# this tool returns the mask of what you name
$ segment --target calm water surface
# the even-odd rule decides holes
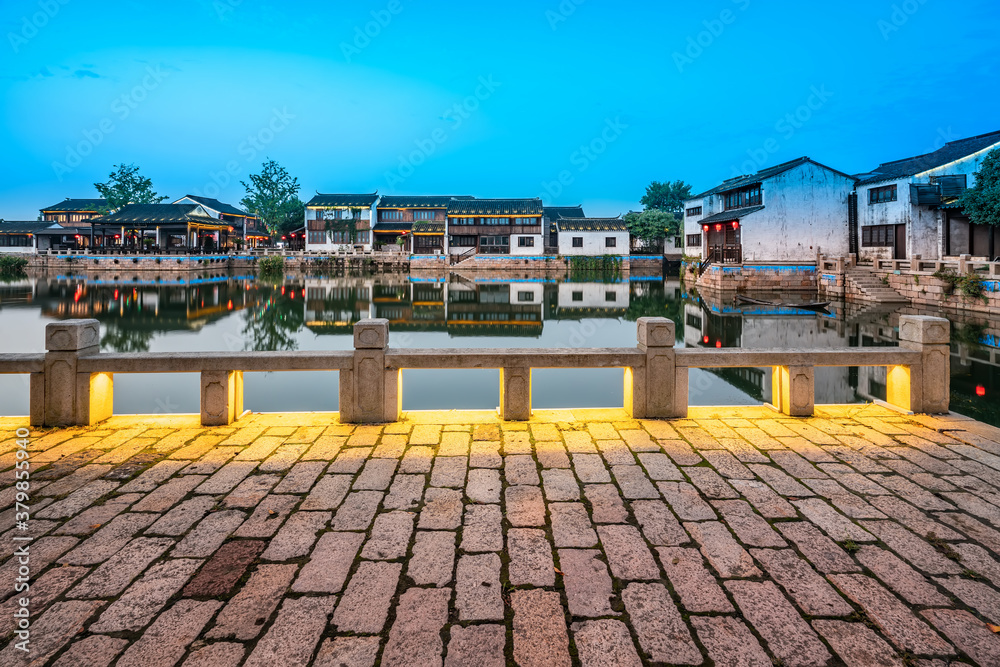
[[[470,275],[438,279],[401,275],[343,276],[288,276],[279,284],[258,281],[251,276],[207,274],[193,280],[125,276],[103,279],[57,276],[37,277],[0,285],[0,352],[42,352],[45,323],[66,318],[97,318],[102,324],[102,350],[117,352],[331,350],[352,349],[352,324],[365,317],[389,318],[391,347],[617,347],[635,345],[635,319],[644,316],[666,316],[676,321],[679,346],[766,348],[828,348],[895,345],[899,313],[917,310],[835,305],[827,315],[791,309],[739,308],[690,295],[677,279],[634,278],[630,281],[531,279],[492,280]],[[996,336],[1000,322],[963,317],[953,321],[952,409],[1000,426],[1000,353]],[[493,409],[498,403],[498,371],[404,371],[403,409]],[[337,373],[247,373],[245,407],[260,412],[337,410],[338,393]],[[622,406],[623,371],[614,369],[540,370],[533,372],[533,405],[538,408]],[[197,374],[115,375],[116,414],[198,412],[199,391]],[[692,405],[754,405],[770,398],[770,369],[692,370],[689,397]],[[817,368],[816,375],[817,403],[856,403],[885,398],[884,368]],[[23,415],[28,413],[27,376],[0,376],[0,415]]]

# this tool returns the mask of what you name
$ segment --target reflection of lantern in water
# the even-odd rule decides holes
[[[975,389],[976,395],[980,397],[984,397],[986,394],[986,390],[984,386],[982,385],[977,385]]]

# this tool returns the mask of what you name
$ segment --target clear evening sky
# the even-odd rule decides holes
[[[238,182],[270,156],[299,178],[305,201],[316,191],[538,197],[553,205],[584,204],[591,215],[613,215],[636,208],[649,181],[683,179],[700,191],[726,178],[805,155],[851,174],[871,169],[878,163],[934,150],[945,141],[1000,129],[999,5],[993,0],[854,0],[818,3],[730,0],[678,3],[593,0],[507,0],[503,2],[179,0],[160,2],[76,0],[4,0],[0,8],[0,88],[5,116],[0,131],[0,219],[35,219],[39,208],[69,197],[96,197],[92,183],[105,180],[114,163],[137,163],[162,195],[204,194],[236,204],[244,192]]]

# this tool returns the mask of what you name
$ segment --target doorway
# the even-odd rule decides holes
[[[906,224],[897,224],[895,228],[894,255],[893,258],[896,260],[901,260],[906,259]]]

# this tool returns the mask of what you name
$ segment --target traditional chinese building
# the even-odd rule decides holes
[[[856,182],[852,176],[821,164],[806,156],[751,174],[734,178],[685,201],[685,254],[699,256],[716,262],[739,263],[746,261],[814,261],[818,252],[834,256],[847,254],[849,250],[848,205]]]
[[[444,251],[450,254],[471,256],[475,254],[526,255],[540,255],[544,254],[543,217],[542,199],[488,199],[452,200],[449,204],[447,214],[447,238]]]
[[[200,204],[184,203],[180,204],[130,204],[109,215],[91,219],[95,247],[123,247],[135,249],[155,249],[164,250],[179,249],[211,251],[230,247],[230,240],[236,231],[229,223],[213,216]]]
[[[177,204],[199,204],[211,216],[227,223],[234,228],[233,239],[244,239],[246,247],[255,247],[260,243],[268,239],[269,235],[261,226],[257,217],[237,207],[212,198],[191,195],[187,195],[172,203]]]
[[[630,252],[630,235],[625,222],[620,218],[561,218],[556,221],[558,236],[558,254],[566,256],[593,256],[612,255],[627,256]]]
[[[391,248],[396,246],[399,238],[404,238],[404,248],[412,252],[416,252],[413,240],[413,227],[415,223],[446,223],[449,203],[453,200],[473,200],[472,196],[382,196],[377,203],[376,210],[377,219],[373,229],[373,242],[376,248]],[[435,246],[428,246],[431,250],[443,248],[443,243]],[[421,225],[422,230],[427,225]]]
[[[853,243],[862,258],[906,259],[919,255],[926,259],[966,254],[991,259],[1000,253],[1000,227],[972,224],[957,202],[964,190],[974,185],[974,176],[986,154],[1000,146],[1000,131],[950,142],[930,153],[882,164],[868,173],[859,174],[852,214],[856,220]]]
[[[369,194],[317,194],[306,204],[305,217],[305,249],[311,251],[333,251],[345,246],[368,250],[372,247],[372,224],[378,192]]]

